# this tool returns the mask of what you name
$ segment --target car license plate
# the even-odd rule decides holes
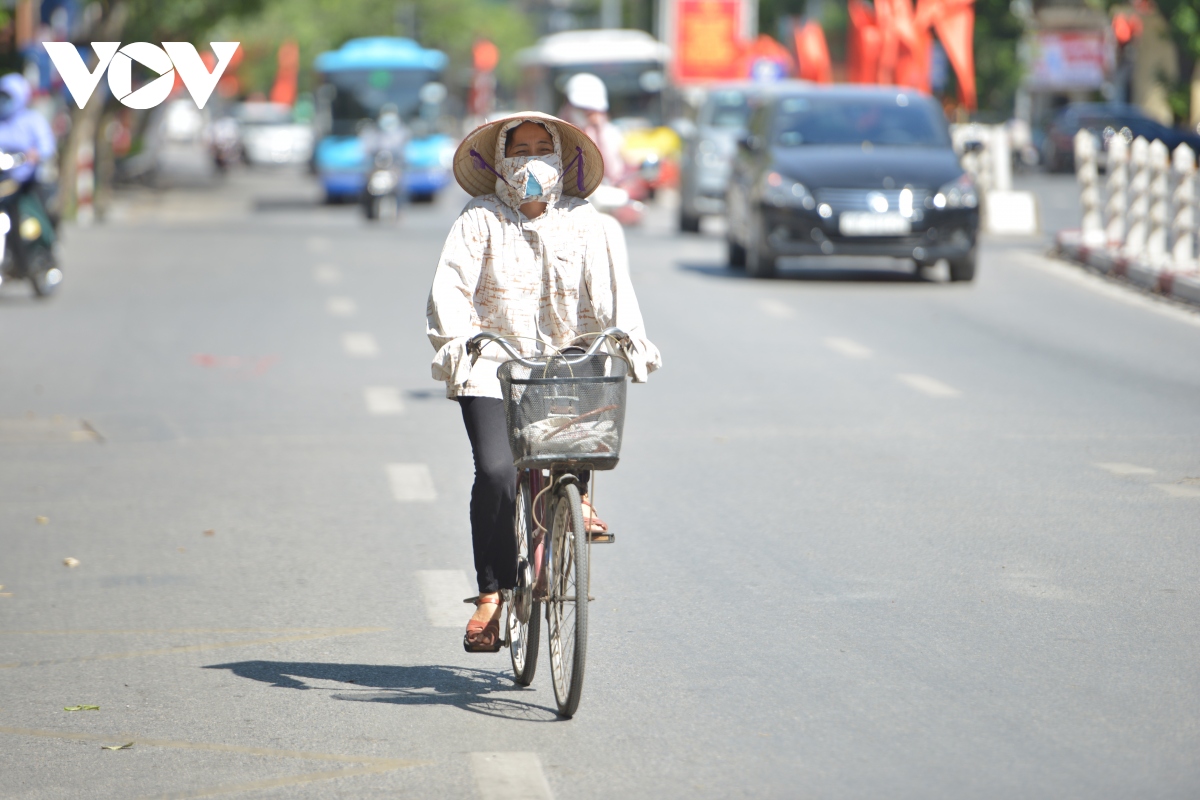
[[[911,233],[911,223],[909,219],[898,213],[844,212],[839,216],[839,232],[845,236],[901,236]]]

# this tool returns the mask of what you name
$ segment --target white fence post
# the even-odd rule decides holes
[[[1128,225],[1126,233],[1124,251],[1126,256],[1134,259],[1140,257],[1145,250],[1147,230],[1147,217],[1149,209],[1149,188],[1150,180],[1149,157],[1149,142],[1143,137],[1139,136],[1132,142],[1131,155],[1132,176],[1129,184]]]
[[[1125,221],[1127,209],[1127,201],[1129,149],[1127,141],[1118,133],[1110,138],[1107,148],[1107,202],[1105,208],[1105,229],[1107,241],[1110,247],[1123,247],[1125,239]]]
[[[1095,137],[1086,129],[1082,129],[1076,133],[1074,140],[1074,153],[1077,177],[1080,187],[1081,206],[1082,212],[1081,229],[1082,243],[1093,247],[1103,245],[1104,237],[1100,207],[1100,196],[1097,163],[1097,151]]]
[[[1172,258],[1176,271],[1189,272],[1196,270],[1195,253],[1193,241],[1196,234],[1196,189],[1195,180],[1197,168],[1195,153],[1185,144],[1180,144],[1173,153],[1172,168],[1175,186],[1172,195],[1175,212],[1172,221]]]
[[[1164,142],[1155,138],[1148,148],[1150,175],[1148,198],[1149,202],[1146,247],[1147,259],[1154,268],[1160,269],[1166,266],[1167,254],[1167,235],[1170,222],[1169,205],[1169,152]]]

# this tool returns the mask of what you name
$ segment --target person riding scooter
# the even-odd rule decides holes
[[[61,280],[62,274],[54,262],[52,248],[56,238],[55,225],[47,210],[46,199],[49,193],[37,181],[38,166],[53,157],[56,150],[55,137],[44,117],[27,106],[33,90],[23,76],[13,73],[0,77],[0,214],[5,215],[7,252],[0,268],[6,278],[30,279],[39,297],[51,293]]]
[[[405,159],[404,151],[409,139],[409,134],[395,105],[389,103],[381,110],[375,123],[366,125],[359,135],[368,166],[362,199],[364,212],[368,220],[394,218],[406,198],[404,183]]]
[[[580,73],[571,77],[565,84],[566,104],[560,112],[560,116],[583,130],[599,149],[605,162],[605,180],[614,185],[619,184],[626,174],[626,163],[621,153],[624,138],[621,132],[608,117],[609,105],[606,86],[598,76],[588,73]]]

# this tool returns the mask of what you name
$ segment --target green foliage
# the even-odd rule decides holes
[[[993,113],[1005,118],[1011,115],[1014,96],[1022,78],[1022,68],[1017,52],[1017,47],[1023,33],[1023,24],[1010,12],[1011,0],[975,0],[974,52],[977,90],[980,111]]]
[[[1169,106],[1178,120],[1187,120],[1194,111],[1190,108],[1191,100],[1190,86],[1196,63],[1200,56],[1200,0],[1157,0],[1156,5],[1167,23],[1170,38],[1177,51],[1177,75],[1173,80],[1161,75],[1160,80],[1167,89]],[[1154,46],[1144,36],[1139,46]]]
[[[295,39],[301,50],[301,88],[311,88],[313,59],[321,52],[336,48],[349,39],[364,36],[398,35],[414,37],[423,45],[445,51],[452,61],[447,76],[452,83],[465,83],[465,71],[471,64],[471,47],[477,38],[490,38],[501,51],[500,80],[511,82],[516,79],[515,51],[534,42],[533,25],[512,5],[485,0],[420,0],[399,4],[394,0],[268,0],[262,12],[251,19],[232,19],[219,27],[221,35],[243,43],[245,59],[239,73],[247,90],[268,91],[276,72],[275,54],[282,41]]]

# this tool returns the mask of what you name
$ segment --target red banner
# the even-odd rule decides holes
[[[744,77],[741,73],[742,44],[739,36],[740,18],[742,7],[740,0],[679,0],[676,6],[675,31],[675,65],[676,79],[681,82],[720,80],[731,80]]]

